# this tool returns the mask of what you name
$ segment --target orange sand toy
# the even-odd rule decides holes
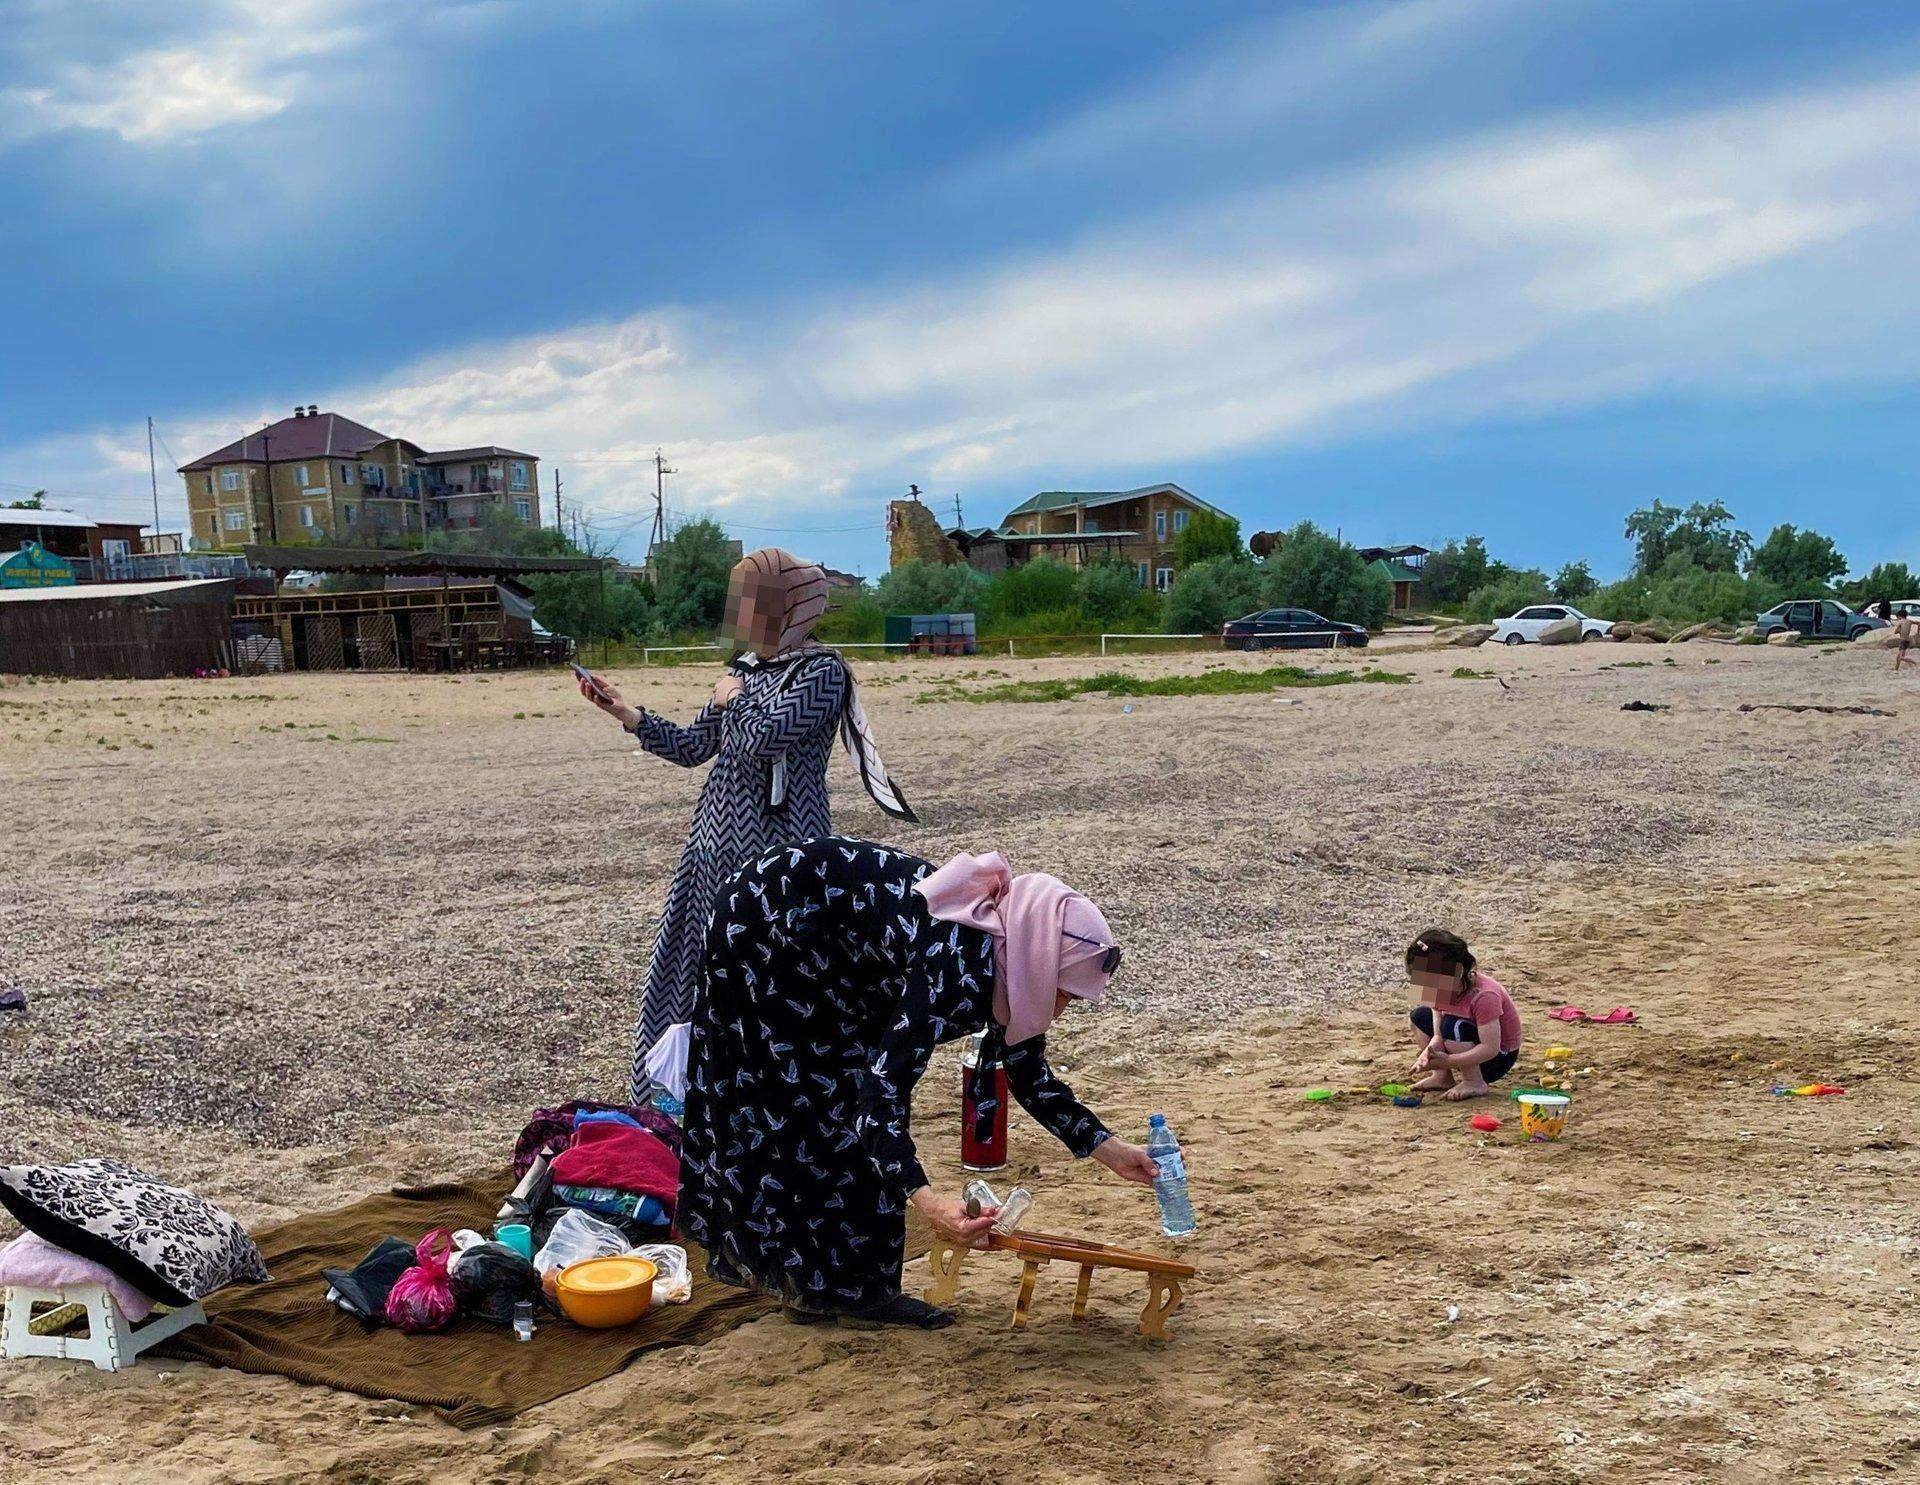
[[[1040,1267],[1055,1260],[1077,1264],[1080,1272],[1071,1316],[1076,1320],[1084,1319],[1093,1269],[1103,1267],[1145,1272],[1148,1276],[1148,1301],[1141,1314],[1140,1333],[1162,1341],[1168,1339],[1164,1320],[1181,1306],[1183,1296],[1179,1280],[1195,1275],[1193,1264],[1117,1248],[1089,1240],[1018,1231],[1012,1233],[990,1232],[989,1251],[1009,1251],[1022,1258],[1022,1280],[1012,1319],[1012,1328],[1024,1329],[1028,1322],[1032,1296]],[[936,1281],[923,1292],[928,1303],[943,1307],[951,1306],[956,1295],[960,1269],[970,1249],[938,1240],[929,1251],[929,1265]]]

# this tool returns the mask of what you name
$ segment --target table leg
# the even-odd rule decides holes
[[[1012,1328],[1024,1329],[1028,1324],[1031,1300],[1040,1266],[1044,1259],[1029,1258],[1024,1261],[1021,1284],[1012,1321]]]
[[[1083,1264],[1080,1269],[1072,1313],[1073,1320],[1083,1320],[1085,1316],[1091,1280],[1093,1273],[1093,1265]]]
[[[1165,1318],[1177,1310],[1181,1302],[1181,1289],[1177,1279],[1160,1273],[1149,1273],[1149,1299],[1141,1315],[1140,1332],[1152,1338],[1166,1340]]]
[[[934,1281],[922,1294],[926,1302],[940,1308],[949,1308],[956,1299],[960,1270],[969,1249],[949,1242],[936,1241],[929,1250],[928,1259],[930,1271]]]

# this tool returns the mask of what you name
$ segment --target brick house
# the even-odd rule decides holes
[[[1173,483],[1163,483],[1121,491],[1047,491],[1034,495],[1009,512],[997,528],[956,528],[944,533],[970,564],[988,573],[1007,569],[1042,555],[1078,568],[1104,560],[1119,560],[1135,568],[1140,584],[1164,591],[1172,584],[1176,566],[1172,545],[1196,512],[1227,514]]]
[[[179,468],[188,501],[191,544],[197,549],[314,540],[351,545],[357,536],[477,526],[488,507],[539,524],[537,460],[534,456],[492,446],[433,453],[410,440],[381,433],[344,416],[309,407]]]

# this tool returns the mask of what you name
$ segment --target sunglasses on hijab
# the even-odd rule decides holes
[[[1094,947],[1104,947],[1104,952],[1100,964],[1100,972],[1109,978],[1117,971],[1123,956],[1121,947],[1117,944],[1109,944],[1103,945],[1098,941],[1062,929],[1063,936]]]

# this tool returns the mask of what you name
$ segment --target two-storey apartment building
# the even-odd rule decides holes
[[[1170,587],[1175,573],[1174,541],[1198,511],[1226,514],[1172,482],[1120,491],[1044,491],[1012,508],[997,528],[957,528],[946,533],[971,565],[986,571],[1003,570],[1042,555],[1079,567],[1105,560],[1119,560],[1134,568],[1141,586],[1163,591]]]
[[[477,526],[489,505],[536,525],[539,517],[537,460],[533,456],[491,447],[433,454],[411,440],[382,433],[341,415],[311,406],[179,468],[188,500],[191,543],[197,548],[320,540],[344,544],[376,534],[419,532],[446,526]]]

